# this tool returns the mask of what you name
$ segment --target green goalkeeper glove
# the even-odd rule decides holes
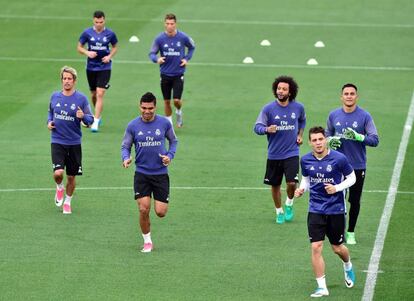
[[[356,132],[356,131],[349,127],[344,131],[343,135],[345,139],[352,140],[356,141],[363,142],[365,138],[365,136]]]
[[[330,136],[332,137],[328,137],[328,147],[333,150],[335,150],[341,146],[341,144],[340,137],[336,136]]]

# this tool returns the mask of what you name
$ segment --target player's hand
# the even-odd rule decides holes
[[[83,119],[84,115],[84,114],[81,108],[78,106],[78,109],[76,113],[76,117],[80,119]]]
[[[333,150],[337,150],[337,147],[338,149],[341,145],[341,142],[340,137],[336,136],[330,136],[332,137],[328,137],[328,147]]]
[[[349,127],[347,128],[346,128],[343,134],[344,138],[347,139],[361,142],[364,141],[365,137],[364,135],[358,133],[353,129]]]
[[[96,57],[97,56],[97,52],[93,51],[87,51],[87,56],[92,59]]]
[[[182,67],[187,65],[188,61],[186,59],[182,59],[181,62],[180,66]]]
[[[169,165],[171,161],[169,157],[166,155],[159,154],[160,157],[164,166],[168,166]]]
[[[299,135],[297,137],[297,143],[298,145],[302,145],[303,141],[303,137]]]
[[[47,125],[48,129],[51,130],[55,129],[55,125],[53,121],[50,121]]]
[[[131,164],[132,161],[131,158],[127,158],[129,159],[124,160],[122,164],[124,168],[128,168]]]
[[[325,189],[328,194],[335,194],[337,192],[335,186],[331,184],[327,183],[325,185]]]
[[[106,64],[110,62],[111,61],[111,57],[109,56],[110,55],[106,56],[102,58],[102,62]]]
[[[298,198],[301,197],[304,193],[304,189],[302,188],[297,188],[294,193],[294,197]]]
[[[272,134],[272,133],[276,133],[277,130],[276,125],[270,125],[270,126],[266,128],[266,132]]]
[[[161,65],[161,64],[165,63],[165,57],[160,57],[157,59],[157,63]]]

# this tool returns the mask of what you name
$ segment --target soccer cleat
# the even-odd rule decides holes
[[[293,205],[286,205],[285,208],[285,220],[288,222],[292,221],[294,216],[294,210]]]
[[[316,291],[309,296],[312,297],[316,297],[316,298],[325,296],[329,296],[329,290],[328,292],[327,288],[319,288],[319,287],[315,290]]]
[[[346,243],[350,245],[354,245],[356,244],[355,233],[353,232],[347,232],[346,235]]]
[[[91,127],[91,131],[93,132],[97,132],[99,131],[99,127],[100,119],[97,119],[95,118],[93,123]]]
[[[285,215],[283,212],[276,215],[276,223],[279,224],[283,224],[285,221]]]
[[[64,200],[64,188],[61,189],[57,188],[56,187],[55,200],[55,205],[59,207],[61,206]]]
[[[144,243],[143,247],[141,251],[143,253],[147,253],[151,252],[153,248],[153,244],[151,243]]]
[[[178,114],[176,111],[176,121],[177,127],[181,128],[183,125],[183,113]]]
[[[354,286],[355,280],[355,275],[352,267],[349,271],[344,271],[345,279],[345,281],[346,287],[351,288]]]
[[[72,205],[67,204],[63,204],[63,214],[70,214],[72,213],[71,206]]]

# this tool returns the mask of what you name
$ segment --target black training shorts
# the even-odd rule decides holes
[[[110,81],[111,74],[111,70],[94,71],[88,70],[87,71],[87,77],[90,89],[90,91],[96,91],[96,88],[100,88],[107,89],[110,87],[109,81]]]
[[[288,158],[281,160],[267,160],[266,171],[264,179],[264,184],[275,186],[281,185],[282,181],[283,175],[285,175],[286,182],[298,182],[299,164],[299,159],[298,155],[293,157]]]
[[[134,180],[134,187],[135,199],[137,199],[148,196],[153,196],[154,200],[163,202],[168,204],[169,200],[169,191],[170,187],[169,178],[168,174],[154,175],[148,175],[136,172],[135,171]]]
[[[82,175],[82,152],[81,145],[65,145],[53,143],[51,145],[51,153],[53,168],[54,171],[61,169],[66,169],[66,175],[73,176]]]
[[[171,94],[173,97],[173,99],[181,99],[183,91],[184,85],[184,75],[173,76],[169,76],[161,74],[161,78],[160,81],[161,85],[161,89],[163,96],[164,100],[171,100]]]
[[[316,242],[325,240],[325,235],[327,236],[332,246],[333,245],[340,245],[345,242],[344,238],[345,228],[346,221],[345,214],[340,214],[328,215],[308,212],[308,233],[310,242]]]

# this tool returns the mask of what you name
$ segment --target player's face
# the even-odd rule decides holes
[[[165,22],[165,29],[167,33],[167,34],[171,35],[175,33],[176,31],[176,21],[173,19],[166,19]]]
[[[73,76],[72,74],[67,72],[63,72],[62,79],[62,85],[64,90],[67,91],[71,91],[74,87],[76,81],[75,81]]]
[[[318,154],[322,154],[327,150],[326,145],[326,137],[321,133],[310,134],[310,144],[312,149],[314,153]]]
[[[276,92],[278,100],[282,102],[284,102],[288,100],[290,95],[289,92],[289,85],[290,84],[281,82],[281,83],[278,84]]]
[[[154,103],[152,102],[144,102],[140,104],[140,109],[143,120],[148,122],[153,120],[155,115],[155,111],[156,107]]]
[[[105,18],[101,17],[103,18],[93,18],[94,28],[95,26],[96,31],[100,32],[103,31],[105,24]]]
[[[347,87],[345,88],[344,88],[341,95],[341,99],[345,107],[351,108],[355,106],[357,102],[358,96],[357,91],[352,87]]]

